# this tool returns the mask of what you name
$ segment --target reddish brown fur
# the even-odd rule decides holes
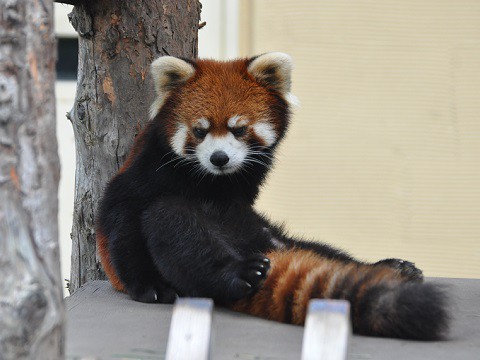
[[[361,284],[357,295],[360,299],[365,290],[378,283],[385,282],[397,283],[401,281],[401,274],[398,270],[385,266],[362,265],[354,263],[346,264],[340,261],[327,259],[311,251],[298,249],[272,251],[265,255],[271,260],[271,268],[268,276],[262,287],[253,297],[239,301],[232,306],[235,310],[278,321],[299,324],[304,324],[308,302],[312,297],[329,298],[334,293],[342,292],[342,280],[348,277]],[[196,74],[180,87],[171,91],[166,100],[175,106],[174,118],[165,119],[168,136],[172,137],[177,130],[177,123],[181,122],[191,129],[199,118],[207,118],[210,123],[209,132],[214,135],[223,135],[229,131],[227,123],[232,116],[239,115],[252,125],[259,120],[273,120],[270,112],[276,100],[269,89],[259,84],[247,71],[248,61],[244,60],[221,62],[206,60],[196,60]],[[97,233],[98,248],[102,264],[111,283],[117,290],[125,291],[123,285],[117,276],[110,260],[106,238],[99,229]],[[144,132],[139,135],[129,156],[118,173],[124,172],[131,164],[144,146]],[[186,142],[192,147],[198,140],[189,133]],[[248,135],[260,140],[249,127]],[[281,124],[272,123],[276,129],[280,129]]]
[[[213,135],[223,135],[229,131],[227,124],[228,119],[235,115],[240,115],[244,118],[249,120],[249,124],[253,125],[256,121],[268,119],[272,120],[270,113],[272,98],[271,92],[255,80],[247,71],[248,61],[244,59],[226,62],[221,62],[209,60],[196,60],[196,74],[179,88],[172,90],[167,99],[175,104],[176,109],[182,109],[175,112],[176,118],[168,119],[166,130],[169,137],[173,136],[177,129],[176,125],[179,121],[185,124],[191,129],[195,120],[203,117],[209,120],[211,126],[209,130]],[[125,291],[124,287],[117,276],[111,263],[108,248],[108,241],[98,228],[97,233],[97,245],[101,262],[110,281],[117,290]],[[120,174],[130,167],[136,157],[144,146],[144,135],[148,130],[148,125],[138,136],[126,160],[117,173]],[[194,144],[199,141],[189,133],[187,139],[187,144]],[[250,128],[248,136],[256,136]],[[272,124],[279,129],[280,124]]]
[[[233,306],[235,310],[278,321],[304,324],[308,302],[313,297],[329,297],[340,285],[338,280],[347,276],[354,277],[373,272],[372,276],[366,278],[358,294],[359,298],[364,290],[374,284],[385,280],[398,281],[400,274],[393,269],[385,267],[372,268],[368,265],[346,264],[339,261],[326,259],[311,251],[297,249],[273,251],[265,255],[271,260],[271,270],[263,286],[252,298],[241,300]],[[272,92],[258,83],[247,71],[247,60],[238,60],[225,63],[207,60],[196,60],[196,74],[179,88],[172,91],[166,100],[176,105],[175,118],[167,119],[167,131],[169,136],[173,136],[177,130],[176,125],[180,121],[191,129],[199,118],[207,118],[210,123],[209,132],[213,135],[223,135],[228,132],[227,121],[235,114],[249,120],[249,126],[260,120],[271,120]],[[111,283],[117,290],[124,291],[123,285],[117,276],[109,258],[107,240],[99,231],[97,237],[99,252],[103,267]],[[142,132],[135,142],[133,149],[119,172],[123,172],[129,167],[144,145]],[[188,134],[187,143],[192,144],[199,140]],[[248,135],[258,138],[250,128]],[[281,124],[272,124],[278,129]]]
[[[122,283],[116,274],[115,270],[111,264],[109,252],[108,247],[108,240],[98,228],[96,234],[97,243],[97,247],[101,262],[104,270],[110,282],[115,289],[119,291],[125,292],[125,289]]]
[[[376,293],[377,289],[386,290],[387,296],[380,299],[387,302],[390,290],[400,284],[411,280],[401,269],[380,264],[365,264],[352,261],[330,259],[310,250],[295,248],[270,251],[264,255],[270,259],[271,268],[261,288],[251,296],[243,299],[230,306],[234,310],[277,321],[301,325],[305,322],[306,313],[309,301],[313,298],[325,298],[346,299],[351,301],[353,326],[364,321],[365,305]],[[263,139],[254,132],[251,126],[260,121],[269,121],[281,138],[286,127],[288,116],[283,117],[273,113],[279,109],[284,113],[289,111],[278,105],[286,103],[278,92],[267,84],[260,85],[248,72],[248,59],[225,62],[198,60],[194,62],[195,74],[180,86],[170,88],[162,109],[157,109],[166,116],[161,115],[153,121],[162,121],[167,137],[172,138],[177,132],[179,122],[189,128],[185,141],[185,147],[195,147],[202,140],[193,134],[193,128],[199,118],[206,118],[210,124],[208,131],[214,136],[223,136],[229,131],[228,120],[236,115],[248,121],[247,134],[238,135],[248,139],[255,139],[257,143],[265,143]],[[111,262],[108,247],[108,239],[97,228],[97,243],[102,265],[113,287],[120,291],[125,291],[125,287],[119,279]],[[376,316],[369,320],[369,333],[388,334],[392,332],[390,323],[380,316]],[[131,152],[118,174],[122,173],[129,168],[144,146],[144,136],[148,128],[139,136]]]
[[[309,250],[293,249],[273,251],[265,255],[271,260],[271,267],[270,272],[262,288],[250,298],[241,300],[232,306],[234,310],[277,321],[302,325],[305,320],[307,306],[310,298],[329,298],[336,287],[342,285],[342,281],[347,277],[355,282],[365,279],[357,296],[360,299],[363,290],[377,284],[386,283],[394,286],[404,281],[401,274],[398,270],[385,266],[373,266],[366,264],[345,264],[340,261],[327,259]]]
[[[239,115],[248,120],[250,126],[261,120],[273,121],[271,114],[272,105],[275,100],[272,96],[272,92],[257,82],[247,71],[248,62],[244,60],[238,60],[226,62],[221,62],[209,60],[196,60],[196,74],[177,90],[172,91],[166,101],[170,101],[175,104],[176,109],[182,109],[175,113],[176,118],[170,119],[167,125],[167,133],[169,137],[173,137],[177,129],[177,123],[180,122],[192,129],[195,121],[201,118],[206,118],[210,123],[209,132],[213,135],[225,135],[229,130],[227,125],[228,119],[235,115]],[[274,127],[278,132],[281,124],[272,123]],[[256,135],[250,130],[248,136]],[[198,139],[192,138],[191,142],[198,142]]]
[[[173,91],[167,98],[175,104],[176,108],[182,110],[176,112],[177,118],[170,120],[167,124],[167,133],[171,138],[175,133],[178,120],[192,129],[193,121],[203,117],[208,119],[211,125],[210,132],[215,135],[221,135],[228,132],[227,122],[230,117],[238,114],[249,120],[249,124],[254,124],[257,120],[270,119],[269,110],[271,95],[265,87],[258,84],[255,80],[247,71],[247,60],[238,60],[224,63],[210,60],[196,60],[196,74],[178,89]],[[101,261],[105,271],[112,284],[117,290],[124,291],[124,287],[118,278],[110,261],[107,245],[108,241],[99,229],[97,235],[98,248]],[[126,160],[117,173],[120,174],[130,167],[136,157],[144,146],[144,135],[148,129],[148,126],[138,136]],[[199,140],[189,134],[186,142],[193,144]],[[254,98],[256,101],[247,101]]]

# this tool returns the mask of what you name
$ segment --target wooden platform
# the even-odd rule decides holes
[[[86,285],[66,299],[67,309],[67,359],[140,359],[151,360],[164,359],[165,355],[172,313],[172,305],[145,304],[132,301],[124,294],[114,291],[108,283],[103,281],[94,281]],[[429,359],[442,360],[463,359],[480,359],[480,280],[460,279],[429,279],[448,286],[453,296],[454,304],[453,308],[454,320],[449,340],[440,342],[422,342],[354,336],[350,338],[349,354],[348,359],[368,360],[379,359],[400,360]],[[212,329],[212,359],[266,360],[283,359],[300,359],[303,333],[303,327],[281,324],[215,308]]]

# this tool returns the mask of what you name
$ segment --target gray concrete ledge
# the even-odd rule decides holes
[[[145,304],[132,301],[127,295],[117,292],[105,281],[94,281],[87,284],[66,299],[67,313],[67,340],[66,345],[67,359],[78,359],[87,357],[91,359],[164,359],[173,305]],[[430,279],[429,281],[444,284],[449,287],[454,301],[454,318],[449,340],[440,342],[421,342],[354,336],[350,339],[349,359],[369,360],[378,359],[398,360],[430,359],[441,360],[466,359],[480,359],[480,280],[462,279]],[[300,359],[303,327],[281,324],[217,308],[214,312],[212,335],[213,339],[213,359],[267,360],[280,359]]]

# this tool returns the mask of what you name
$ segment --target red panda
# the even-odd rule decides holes
[[[284,136],[289,123],[291,103],[295,98],[290,94],[292,59],[284,53],[268,53],[253,58],[222,62],[210,60],[192,60],[165,56],[154,61],[151,68],[155,86],[156,98],[150,112],[151,120],[136,141],[133,150],[124,165],[106,187],[96,218],[96,235],[101,262],[110,281],[117,290],[124,291],[136,301],[170,303],[178,296],[194,296],[211,297],[218,304],[243,312],[273,320],[296,324],[304,324],[307,302],[312,298],[345,299],[351,301],[353,331],[359,334],[429,340],[442,338],[448,329],[447,295],[436,284],[424,283],[422,272],[409,262],[397,259],[386,259],[372,264],[359,261],[342,251],[325,244],[294,238],[253,208],[259,189],[273,163],[276,147]]]

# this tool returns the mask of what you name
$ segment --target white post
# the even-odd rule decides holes
[[[349,315],[350,305],[348,301],[340,300],[324,300],[314,299],[310,301],[306,319],[302,350],[302,360],[345,360],[347,355],[348,338],[350,331],[350,322]]]
[[[173,311],[166,354],[166,360],[206,360],[210,358],[210,341],[213,303],[212,299],[194,298],[179,298],[176,302]]]

